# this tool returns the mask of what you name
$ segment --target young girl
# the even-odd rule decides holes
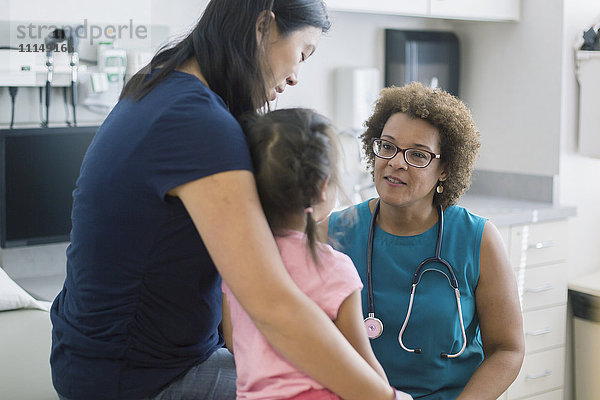
[[[272,112],[248,122],[245,127],[251,151],[260,199],[286,268],[297,286],[322,308],[352,345],[378,374],[387,382],[385,373],[372,352],[363,323],[360,295],[362,284],[350,259],[317,240],[316,226],[318,222],[327,218],[335,205],[337,177],[337,150],[335,146],[335,133],[330,123],[321,115],[305,109],[286,109]],[[237,373],[237,399],[339,399],[334,394],[296,368],[274,350],[260,333],[227,286],[223,283],[223,329],[227,347],[234,353]]]

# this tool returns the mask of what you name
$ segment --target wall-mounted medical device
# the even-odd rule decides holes
[[[46,109],[45,120],[43,124],[46,128],[49,124],[49,117],[51,90],[54,71],[54,55],[57,51],[59,45],[63,44],[63,48],[67,51],[71,79],[69,84],[71,91],[71,101],[73,116],[73,125],[77,125],[76,118],[77,88],[79,64],[78,47],[79,40],[76,33],[77,29],[66,25],[64,28],[58,28],[53,30],[45,39],[47,77],[45,85],[45,103]],[[64,96],[66,102],[66,86]],[[66,48],[64,45],[66,42]]]
[[[63,87],[65,105],[67,101],[67,90],[70,86],[73,125],[77,125],[76,118],[77,92],[80,67],[79,63],[77,27],[64,26],[66,27],[53,29],[44,39],[44,43],[39,46],[24,45],[20,48],[4,47],[0,50],[0,86],[9,86],[13,105],[10,125],[12,129],[14,121],[14,115],[15,99],[18,88],[38,87],[40,96],[40,117],[42,126],[47,128],[49,121],[52,88]],[[71,124],[67,117],[67,125]]]

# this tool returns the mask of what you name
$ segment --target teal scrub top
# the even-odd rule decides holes
[[[372,279],[375,317],[383,322],[384,328],[381,336],[371,341],[374,352],[385,371],[392,386],[409,393],[416,399],[439,400],[449,400],[457,397],[484,358],[475,300],[475,292],[479,277],[479,264],[481,240],[486,219],[475,215],[460,206],[450,206],[444,212],[444,228],[441,255],[452,266],[459,285],[463,318],[467,339],[467,347],[459,357],[452,359],[442,359],[439,355],[443,352],[453,354],[459,351],[463,345],[455,294],[446,276],[434,270],[424,272],[416,289],[410,319],[402,337],[404,345],[410,349],[421,348],[422,354],[411,353],[402,349],[398,340],[399,333],[407,313],[413,276],[419,264],[425,259],[435,255],[438,229],[438,223],[422,234],[411,236],[395,236],[375,226],[372,267]],[[349,255],[354,263],[365,286],[362,292],[362,302],[364,317],[368,315],[368,299],[366,269],[367,247],[370,221],[372,215],[367,201],[330,215],[328,232],[330,243],[334,248]],[[434,264],[424,269],[434,269],[448,273],[442,264]]]

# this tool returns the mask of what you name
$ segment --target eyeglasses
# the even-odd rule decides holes
[[[424,168],[428,166],[433,159],[438,159],[442,156],[426,150],[413,148],[401,149],[392,142],[378,138],[372,138],[371,141],[373,151],[376,156],[383,159],[392,159],[401,151],[407,164],[417,168]]]

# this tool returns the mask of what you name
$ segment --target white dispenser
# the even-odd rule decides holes
[[[371,115],[376,100],[379,94],[381,88],[380,77],[380,71],[376,68],[340,68],[335,71],[336,79],[336,117],[338,129],[343,130],[362,130],[364,122]]]
[[[600,55],[600,51],[577,51],[576,57],[577,69],[577,79],[579,83],[580,91],[579,100],[579,152],[584,155],[592,157],[600,158]]]
[[[342,151],[341,163],[340,168],[344,171],[341,186],[347,198],[340,198],[339,205],[341,207],[357,203],[363,200],[362,191],[372,186],[372,181],[364,163],[361,148],[361,143],[358,137],[364,130],[364,123],[372,113],[381,88],[380,71],[375,68],[340,68],[335,71],[336,79],[336,117]]]

